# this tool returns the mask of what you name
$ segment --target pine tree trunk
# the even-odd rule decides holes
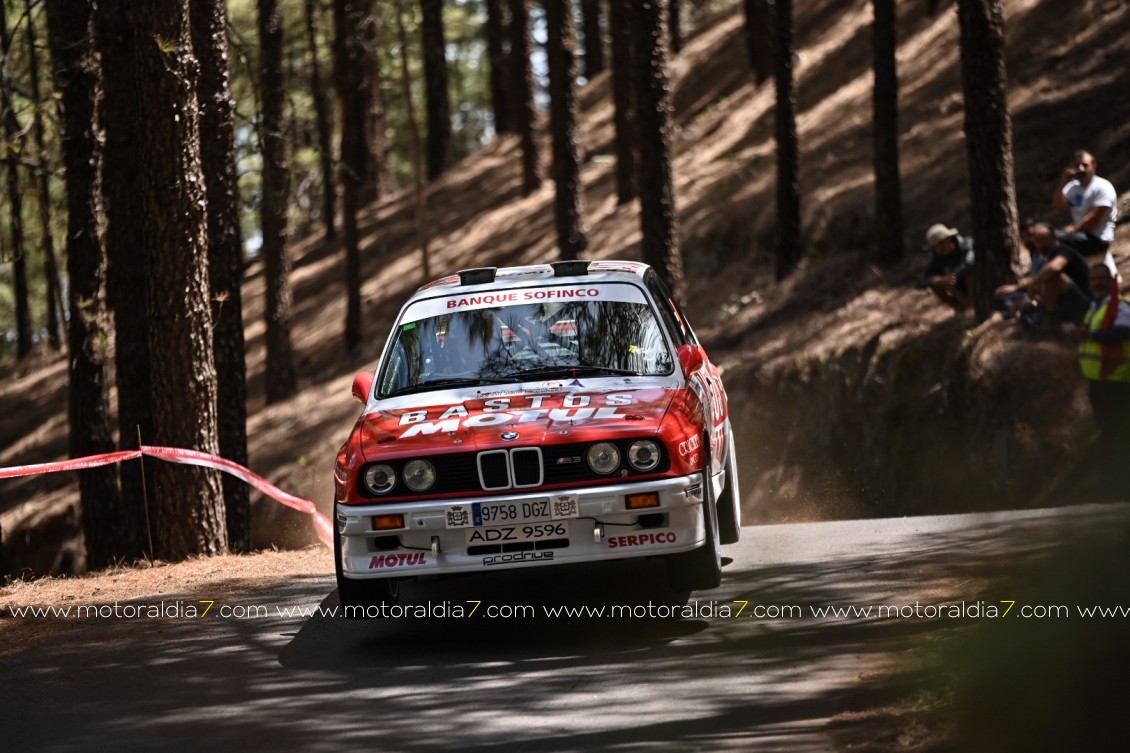
[[[401,73],[400,77],[401,92],[405,105],[411,163],[413,172],[413,183],[415,203],[415,222],[421,255],[422,282],[427,284],[431,279],[430,258],[427,225],[427,213],[424,172],[419,143],[419,135],[412,95],[408,56],[408,42],[404,19],[404,10],[401,0],[395,0],[396,20],[400,52],[399,56]]]
[[[149,348],[146,280],[150,254],[144,215],[139,138],[140,120],[134,59],[139,38],[132,19],[127,14],[131,0],[97,0],[96,5],[96,37],[102,72],[101,118],[105,133],[103,168],[103,195],[106,203],[107,301],[114,314],[115,368],[118,405],[119,448],[136,449],[140,442],[155,444]],[[146,460],[119,466],[123,499],[128,514],[121,547],[138,556],[151,550],[153,511],[147,509],[147,494],[143,479],[143,465],[146,473],[151,473],[157,462]]]
[[[533,74],[530,57],[531,45],[528,10],[528,0],[509,0],[511,52],[512,115],[514,120],[514,130],[519,134],[522,157],[522,194],[527,197],[541,186],[538,151],[534,136]]]
[[[614,106],[614,149],[616,156],[616,180],[618,204],[623,205],[636,198],[636,144],[633,43],[631,25],[631,0],[611,0],[609,17],[612,42],[612,83]]]
[[[582,186],[580,176],[579,148],[576,129],[575,72],[575,33],[571,0],[545,0],[547,34],[546,53],[548,61],[549,76],[551,124],[553,147],[553,176],[555,183],[555,216],[560,256],[562,260],[579,259],[587,247],[587,239],[582,222]]]
[[[781,280],[793,271],[801,257],[799,173],[798,143],[795,110],[795,98],[793,78],[793,43],[792,0],[771,0],[773,4],[774,34],[773,56],[776,93],[775,124],[777,167],[777,194],[776,205],[778,232],[775,271],[776,279]]]
[[[451,124],[443,19],[443,0],[420,0],[422,15],[421,29],[426,97],[427,157],[428,180],[435,180],[446,170],[450,156]]]
[[[894,0],[874,0],[873,50],[874,85],[873,94],[873,154],[875,178],[875,227],[876,259],[880,264],[889,265],[896,263],[905,256],[905,243],[903,237],[899,148],[896,10]]]
[[[679,0],[669,0],[668,13],[668,24],[670,43],[672,54],[676,54],[680,52],[683,46],[683,39],[681,17],[681,10]]]
[[[372,29],[372,0],[334,0],[335,39],[334,44],[334,72],[340,105],[341,121],[340,148],[341,152],[342,220],[345,261],[344,270],[347,295],[344,329],[344,342],[347,352],[355,352],[360,346],[364,337],[361,300],[362,273],[357,216],[367,197],[375,198],[377,181],[372,172],[376,160],[368,129],[374,83],[370,77],[372,62],[366,54],[366,29]]]
[[[638,175],[643,260],[654,268],[678,300],[684,297],[683,263],[678,243],[677,220],[673,186],[669,130],[670,97],[666,66],[666,53],[662,19],[663,9],[662,0],[632,3],[631,23],[635,64],[637,137],[639,146]]]
[[[22,194],[19,176],[19,167],[22,159],[23,141],[22,130],[16,114],[8,80],[5,76],[0,83],[0,108],[3,112],[5,140],[5,162],[7,169],[7,189],[11,245],[8,258],[2,261],[11,261],[16,315],[17,355],[21,359],[30,354],[33,345],[30,311],[26,256],[22,214]],[[0,64],[7,66],[12,40],[8,24],[6,3],[0,3]]]
[[[17,357],[21,359],[29,355],[33,346],[30,313],[28,280],[22,216],[22,197],[19,179],[19,152],[13,144],[19,129],[6,128],[8,153],[6,158],[10,240],[10,255],[2,261],[11,261],[16,320],[17,346]]]
[[[507,74],[510,68],[506,45],[505,22],[501,0],[486,0],[486,28],[487,50],[490,67],[489,82],[496,134],[510,133],[513,129]]]
[[[260,83],[263,112],[261,130],[262,154],[262,255],[264,260],[266,283],[266,397],[269,404],[283,401],[293,395],[297,388],[290,331],[291,319],[290,266],[286,251],[288,232],[289,169],[284,126],[285,87],[283,77],[283,34],[281,14],[277,0],[259,0],[259,32],[261,52]]]
[[[200,109],[201,159],[207,203],[207,251],[213,335],[213,351],[218,384],[217,407],[220,455],[244,466],[248,465],[245,349],[241,287],[243,272],[243,248],[239,219],[239,190],[236,168],[235,143],[235,104],[231,90],[225,0],[190,0],[193,46],[200,65],[199,97]],[[245,482],[226,474],[222,478],[229,549],[236,551],[249,551],[251,547],[250,492]]]
[[[114,451],[113,424],[109,405],[106,362],[109,325],[104,298],[105,271],[100,170],[102,151],[98,125],[99,69],[93,45],[93,1],[47,0],[48,39],[55,75],[68,215],[66,256],[69,287],[70,321],[68,331],[70,373],[68,399],[69,451],[74,458]],[[88,570],[102,569],[120,558],[137,554],[120,548],[119,531],[124,514],[115,466],[87,469],[78,475],[81,518]]]
[[[36,148],[36,174],[38,194],[37,201],[41,228],[45,286],[46,322],[48,342],[54,349],[61,347],[61,313],[63,309],[58,265],[52,228],[48,162],[49,156],[45,141],[45,132],[42,115],[42,102],[39,78],[39,48],[34,17],[32,0],[26,0],[26,17],[25,24],[29,56],[29,81],[32,98],[35,104],[33,112],[33,136]]]
[[[323,205],[322,212],[326,240],[333,240],[336,236],[335,216],[336,212],[336,182],[334,178],[332,143],[332,125],[319,58],[319,49],[317,40],[316,7],[316,0],[305,0],[304,6],[307,38],[310,57],[311,75],[311,92],[314,104],[323,188]]]
[[[746,19],[745,27],[747,50],[751,67],[756,82],[759,86],[772,76],[773,68],[772,39],[773,31],[769,0],[742,0]]]
[[[603,46],[603,40],[601,30],[601,7],[600,0],[582,0],[582,10],[584,45],[584,75],[586,79],[591,80],[605,69]]]
[[[378,52],[377,15],[373,0],[362,0],[356,4],[362,9],[360,33],[363,95],[359,102],[364,118],[363,129],[361,133],[366,164],[359,198],[363,204],[368,204],[389,193],[393,190],[388,154],[390,147],[386,136],[387,126],[383,80]]]
[[[965,100],[965,130],[971,188],[973,232],[977,257],[974,269],[974,302],[978,321],[984,321],[991,313],[992,295],[996,288],[1010,279],[1018,247],[1018,213],[1016,203],[1013,162],[1011,118],[1007,100],[1007,78],[1004,53],[1004,17],[999,0],[958,0],[963,89]]]
[[[154,444],[217,453],[216,382],[212,346],[208,272],[206,199],[201,168],[197,93],[197,63],[192,53],[188,0],[148,0],[128,7],[138,35],[134,72],[140,121],[138,145],[144,213],[151,253],[147,274],[150,351],[153,371]],[[219,472],[206,468],[156,463],[151,478],[156,511],[157,555],[175,561],[196,554],[216,554],[227,550],[225,514]]]

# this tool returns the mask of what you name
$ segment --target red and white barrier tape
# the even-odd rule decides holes
[[[184,449],[141,445],[140,449],[114,452],[56,462],[0,468],[0,479],[67,471],[77,471],[140,458],[144,455],[174,463],[199,466],[215,469],[237,477],[278,502],[312,516],[312,522],[319,540],[328,546],[332,546],[332,525],[327,517],[319,512],[313,502],[285,492],[243,466],[226,459],[207,453]]]

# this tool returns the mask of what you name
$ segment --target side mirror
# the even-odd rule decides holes
[[[704,353],[701,348],[688,344],[678,347],[677,354],[684,377],[689,377],[696,370],[702,366],[705,361]]]
[[[352,395],[363,404],[367,403],[374,379],[374,374],[370,371],[357,373],[353,381],[352,388]]]

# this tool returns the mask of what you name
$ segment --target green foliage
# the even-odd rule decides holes
[[[30,132],[31,117],[37,105],[45,119],[52,225],[61,271],[66,271],[63,244],[66,224],[65,199],[56,108],[51,90],[53,85],[43,3],[36,3],[31,14],[9,13],[14,48],[4,64],[5,81],[11,81],[14,109],[22,130],[17,143],[2,146],[19,150],[23,158],[19,178],[33,326],[40,340],[45,332],[45,281],[43,277],[43,238],[33,166],[38,162]],[[280,3],[283,14],[287,96],[287,128],[293,202],[291,220],[297,234],[318,219],[323,189],[313,94],[314,85],[303,1]],[[257,0],[228,0],[232,92],[236,102],[236,144],[243,231],[249,249],[258,246],[261,189],[258,10]],[[446,0],[445,27],[453,124],[453,159],[461,159],[490,140],[492,128],[485,35],[485,9],[482,0]],[[394,3],[376,2],[375,19],[387,123],[390,169],[396,189],[412,185],[406,106],[402,95]],[[11,219],[7,201],[0,203],[0,359],[14,355],[14,306],[9,255]],[[339,135],[336,122],[338,104],[333,85],[333,14],[330,0],[317,0],[315,25],[321,81],[334,122],[333,146],[336,165]],[[409,66],[417,123],[426,130],[423,114],[424,88],[420,33],[420,5],[414,0],[404,0]],[[24,24],[36,23],[42,102],[32,102],[29,92],[29,52]],[[177,44],[157,37],[152,41],[165,53],[176,52]]]
[[[48,177],[48,205],[50,212],[50,229],[54,239],[61,275],[65,272],[61,246],[66,230],[65,199],[56,108],[52,94],[53,74],[46,42],[46,18],[42,3],[33,5],[31,14],[24,12],[24,3],[9,3],[7,19],[12,40],[11,52],[3,62],[1,83],[10,94],[10,101],[19,129],[14,139],[9,139],[5,130],[0,130],[0,276],[0,359],[15,356],[15,296],[13,286],[12,216],[8,196],[8,165],[6,159],[12,149],[18,155],[24,254],[28,279],[29,301],[33,337],[37,343],[46,337],[46,282],[43,271],[46,256],[37,178],[41,164]],[[35,102],[31,95],[30,74],[32,57],[27,42],[27,23],[34,24],[37,38],[36,55],[41,101]],[[38,154],[32,131],[32,120],[37,107],[44,122],[45,154]],[[0,118],[7,116],[7,111],[0,106]]]
[[[489,87],[490,63],[486,45],[484,27],[486,20],[485,8],[481,2],[469,1],[464,3],[448,4],[445,15],[445,32],[448,42],[449,82],[451,93],[453,128],[453,159],[458,160],[486,144],[494,130]]]

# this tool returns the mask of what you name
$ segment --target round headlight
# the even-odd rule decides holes
[[[604,475],[613,473],[620,466],[620,453],[616,446],[610,443],[602,442],[593,445],[588,449],[587,456],[588,465],[594,472]]]
[[[403,479],[406,486],[414,492],[425,492],[435,484],[437,476],[434,466],[429,461],[418,459],[405,464],[403,471]]]
[[[660,448],[656,442],[649,439],[634,441],[628,450],[628,462],[634,470],[641,472],[648,472],[653,470],[659,465],[661,457]]]
[[[372,494],[379,495],[387,494],[393,490],[397,480],[395,471],[391,466],[384,464],[375,464],[365,468],[362,478],[362,483],[366,490]]]

